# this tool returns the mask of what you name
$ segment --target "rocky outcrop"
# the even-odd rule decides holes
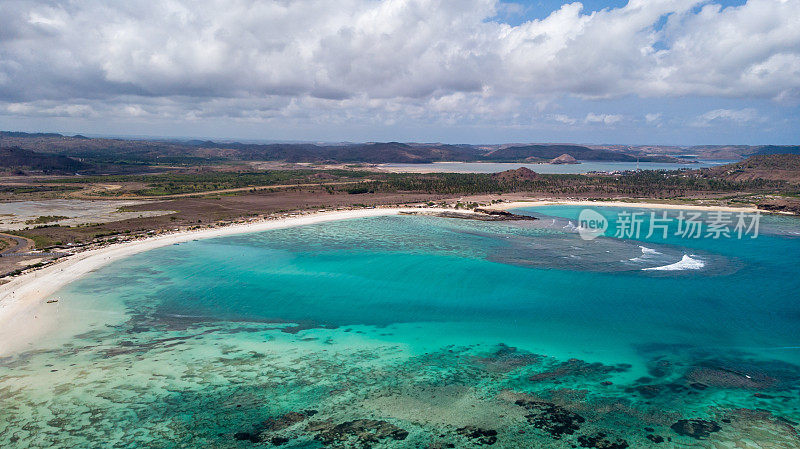
[[[434,210],[416,211],[408,211],[400,212],[401,215],[424,215],[445,218],[452,218],[485,221],[503,221],[526,220],[536,220],[537,218],[531,216],[519,215],[504,211],[477,208],[473,211],[451,211],[447,210],[439,211]]]
[[[792,198],[785,198],[781,199],[763,200],[757,203],[757,208],[768,212],[800,215],[800,201]]]
[[[476,213],[483,214],[501,220],[536,220],[536,218],[532,216],[522,215],[512,213],[507,211],[490,209],[482,208],[477,208],[473,210]]]
[[[580,164],[580,162],[576,159],[570,155],[565,153],[555,158],[550,161],[551,164]]]

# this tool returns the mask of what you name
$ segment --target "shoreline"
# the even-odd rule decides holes
[[[42,268],[25,273],[0,286],[0,357],[16,352],[43,334],[48,327],[46,322],[36,315],[37,309],[51,299],[54,294],[64,287],[101,267],[119,259],[158,248],[197,239],[203,239],[258,232],[349,219],[398,215],[403,212],[440,211],[464,211],[442,208],[389,207],[383,208],[317,212],[296,216],[268,219],[219,227],[180,231],[127,242],[114,243],[103,247],[80,252],[56,261]],[[748,207],[683,205],[638,202],[562,200],[533,200],[491,204],[484,209],[498,210],[555,205],[609,207],[635,207],[644,208],[712,210],[756,212],[758,208]]]
[[[551,206],[568,206],[607,207],[659,209],[672,209],[695,210],[737,212],[757,213],[766,214],[773,212],[761,210],[753,206],[743,206],[739,207],[733,206],[703,205],[689,205],[660,203],[612,201],[570,200],[537,200],[528,201],[522,200],[518,200],[505,203],[497,203],[485,207],[486,209],[505,210],[530,207]]]
[[[43,333],[46,323],[37,320],[36,309],[41,306],[62,288],[105,265],[122,258],[154,249],[197,239],[204,239],[293,227],[349,219],[395,215],[403,211],[420,210],[416,208],[376,208],[340,211],[318,212],[304,215],[229,225],[222,227],[180,231],[138,240],[111,244],[107,246],[80,252],[56,261],[42,268],[25,273],[0,286],[0,357],[13,353]]]

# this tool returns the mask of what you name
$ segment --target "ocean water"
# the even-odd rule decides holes
[[[441,162],[422,164],[409,164],[395,163],[383,164],[382,166],[395,172],[435,172],[458,173],[495,173],[511,169],[516,169],[520,167],[526,167],[538,173],[553,174],[576,174],[594,171],[609,172],[641,169],[642,170],[660,170],[697,169],[737,162],[732,160],[693,160],[695,163],[676,163],[630,162],[612,162],[584,161],[579,164],[542,164],[520,163],[470,162]]]
[[[519,210],[540,220],[492,223],[416,216],[366,218],[190,242],[158,249],[117,261],[68,286],[40,313],[53,315],[60,325],[28,351],[0,360],[0,447],[262,447],[311,448],[582,447],[797,448],[800,444],[797,431],[800,420],[800,219],[761,216],[758,238],[685,238],[677,234],[677,221],[669,222],[666,239],[659,231],[646,238],[650,210],[595,208],[610,223],[604,236],[584,241],[576,230],[581,207],[550,206]],[[617,239],[626,212],[642,212],[644,233]]]

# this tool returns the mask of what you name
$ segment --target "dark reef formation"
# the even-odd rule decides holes
[[[559,439],[565,435],[571,435],[580,429],[581,424],[585,422],[585,418],[558,405],[551,403],[539,401],[520,399],[515,402],[515,404],[524,408],[529,412],[525,417],[531,425],[536,428],[544,431],[551,435],[554,439]]]
[[[716,422],[697,419],[681,419],[669,427],[674,431],[680,435],[687,436],[697,439],[703,439],[708,437],[711,433],[720,431],[721,427]]]
[[[553,381],[568,377],[603,377],[613,373],[625,372],[631,368],[629,364],[609,365],[605,365],[598,362],[590,363],[577,359],[570,359],[555,366],[548,370],[530,376],[529,380],[534,382],[545,381]]]
[[[310,422],[306,430],[315,434],[314,439],[320,441],[324,445],[330,445],[350,442],[352,446],[366,448],[385,439],[389,439],[401,441],[406,439],[409,433],[405,430],[385,421],[369,419],[359,419],[336,424],[331,421],[322,421]]]
[[[473,426],[468,426],[457,429],[457,433],[470,439],[471,439],[473,443],[480,445],[492,445],[497,442],[497,431],[492,429],[484,429]]]

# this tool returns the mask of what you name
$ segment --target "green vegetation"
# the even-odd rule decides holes
[[[65,216],[51,215],[46,216],[40,216],[35,219],[25,221],[26,224],[44,224],[69,218]]]
[[[374,193],[373,191],[366,187],[355,187],[347,190],[348,195],[349,194],[359,194]]]
[[[678,197],[690,192],[732,192],[747,191],[782,190],[788,187],[785,182],[759,179],[747,181],[731,181],[720,179],[699,177],[680,172],[654,171],[642,171],[619,176],[589,176],[577,174],[571,175],[537,175],[534,179],[505,181],[489,174],[466,174],[444,173],[420,174],[387,174],[375,180],[357,186],[358,191],[391,192],[418,192],[448,195],[524,192],[533,192],[564,195],[602,195],[607,194],[641,196],[649,196],[655,198],[665,198]],[[338,191],[353,191],[354,187],[339,187]]]
[[[771,170],[792,170],[796,171],[800,170],[800,157],[792,154],[773,154],[769,155],[761,155],[753,156],[743,161],[732,164],[727,167],[730,170],[764,169]]]
[[[0,165],[3,169],[20,170],[25,169],[44,172],[45,173],[74,173],[88,167],[87,165],[75,159],[64,156],[45,153],[41,153],[16,147],[9,148],[0,148]]]
[[[56,192],[66,192],[79,190],[82,188],[78,186],[0,186],[0,193],[22,194],[31,193]],[[57,183],[61,181],[53,181]],[[66,182],[72,182],[71,180]]]
[[[648,171],[630,172],[619,176],[568,174],[537,174],[533,179],[503,179],[495,175],[476,173],[379,173],[366,171],[301,169],[297,170],[276,170],[257,172],[214,172],[174,174],[91,176],[53,181],[63,183],[133,183],[144,186],[133,189],[104,190],[103,195],[114,196],[129,194],[145,196],[162,196],[180,194],[192,194],[231,189],[249,188],[248,192],[254,193],[271,186],[291,186],[295,184],[326,184],[325,189],[330,195],[339,192],[353,194],[408,192],[448,195],[524,192],[533,192],[562,195],[592,195],[601,196],[609,194],[669,198],[679,197],[691,192],[763,192],[767,190],[774,192],[796,192],[786,182],[766,179],[741,180],[704,176],[688,171]],[[350,181],[357,184],[336,184]]]
[[[163,196],[167,195],[199,193],[210,191],[240,188],[293,184],[309,184],[330,182],[332,180],[357,180],[368,176],[372,172],[341,170],[277,170],[258,172],[213,172],[190,174],[124,175],[100,176],[92,176],[56,181],[60,182],[83,183],[137,183],[146,184],[145,188],[129,192],[144,196]],[[103,193],[111,196],[129,193],[123,190],[116,190]]]
[[[3,231],[9,234],[27,238],[33,240],[34,244],[37,249],[44,249],[53,246],[59,243],[55,240],[43,235],[33,233],[29,233],[22,231]]]

